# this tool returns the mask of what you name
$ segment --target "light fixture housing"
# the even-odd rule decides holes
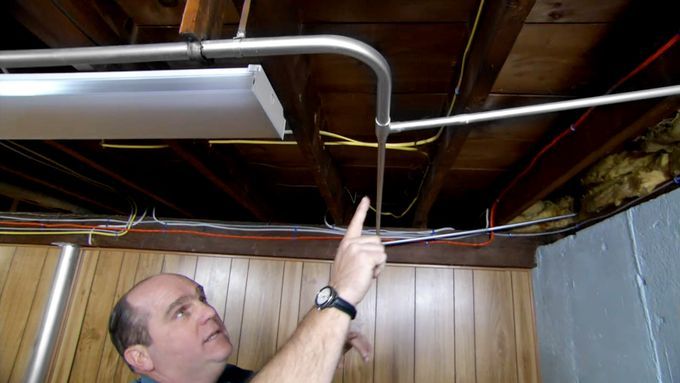
[[[108,72],[13,74],[0,74],[0,139],[120,139],[245,138],[283,138],[286,123],[281,105],[261,66],[250,65],[246,68]]]

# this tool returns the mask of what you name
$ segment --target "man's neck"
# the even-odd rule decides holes
[[[142,380],[142,383],[182,383],[186,382],[199,383],[215,383],[218,379],[226,367],[227,363],[220,365],[217,364],[202,368],[200,370],[188,371],[175,371],[163,374],[156,370],[153,371],[144,377],[150,380]]]

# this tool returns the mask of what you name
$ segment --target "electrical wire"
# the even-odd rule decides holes
[[[576,230],[592,222],[604,220],[621,212],[633,206],[643,199],[644,199],[667,188],[672,185],[680,185],[680,175],[658,186],[651,192],[647,195],[638,197],[624,204],[610,212],[583,220],[567,227],[548,231],[532,233],[497,233],[497,235],[507,237],[532,237],[554,235]]]
[[[514,177],[508,185],[502,190],[494,201],[491,208],[491,225],[493,225],[496,210],[499,203],[510,190],[515,187],[519,180],[526,176],[535,166],[539,159],[565,137],[575,132],[583,123],[596,107],[591,107],[579,117],[575,123],[571,125],[555,137],[550,143],[545,146],[534,155],[528,165],[518,175]],[[621,85],[645,68],[661,56],[680,40],[680,33],[677,33],[657,50],[634,69],[608,89],[605,94],[609,94]]]
[[[13,141],[6,140],[8,141],[0,141],[0,146],[4,147],[9,150],[26,158],[33,161],[61,172],[91,184],[110,191],[115,191],[115,189],[108,185],[83,175],[72,169],[50,158],[32,150]]]

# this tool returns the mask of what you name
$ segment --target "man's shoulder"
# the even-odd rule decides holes
[[[223,372],[218,379],[216,383],[246,383],[254,375],[253,371],[242,369],[234,365],[228,364],[225,368]],[[131,383],[157,383],[152,379],[143,375]]]
[[[234,365],[228,364],[225,368],[223,372],[218,380],[218,383],[245,383],[254,375],[253,371],[242,369]]]

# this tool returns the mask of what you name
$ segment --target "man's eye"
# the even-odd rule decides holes
[[[175,317],[179,319],[180,319],[188,315],[188,311],[186,307],[181,307],[176,313]]]

